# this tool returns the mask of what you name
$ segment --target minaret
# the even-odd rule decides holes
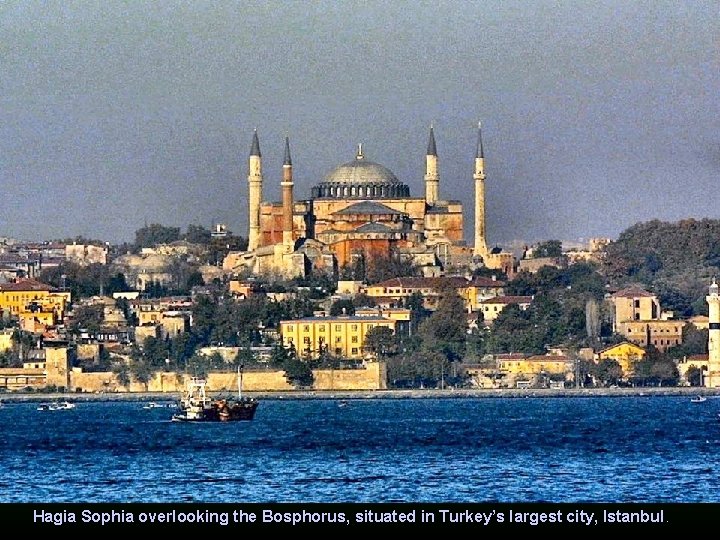
[[[262,198],[262,184],[263,180],[262,173],[261,155],[257,131],[255,130],[253,136],[252,144],[249,159],[249,173],[248,177],[249,189],[248,202],[249,206],[248,215],[249,224],[248,247],[248,251],[254,251],[259,247],[260,237],[260,206]]]
[[[282,193],[283,217],[283,231],[282,238],[283,244],[288,252],[294,251],[293,224],[293,185],[292,163],[289,144],[289,137],[285,137],[285,150],[283,166],[283,179],[281,183]]]
[[[720,299],[719,288],[714,278],[709,288],[709,293],[706,299],[709,306],[709,327],[708,350],[708,369],[705,381],[705,386],[710,387],[720,387]]]
[[[474,248],[473,253],[475,256],[486,257],[488,252],[486,239],[485,224],[485,186],[484,155],[482,142],[481,125],[479,121],[478,126],[478,135],[475,162],[475,169],[473,177],[475,182],[475,211],[474,234]]]
[[[438,159],[433,127],[431,124],[430,129],[429,138],[426,156],[426,172],[425,176],[426,198],[426,203],[433,206],[438,199],[439,182],[438,163]]]

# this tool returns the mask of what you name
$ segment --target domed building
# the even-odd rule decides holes
[[[224,264],[226,272],[250,267],[256,273],[274,272],[287,276],[303,275],[315,269],[336,271],[360,258],[367,261],[396,254],[424,267],[426,274],[434,275],[450,262],[461,260],[500,263],[487,249],[485,238],[484,163],[480,130],[475,161],[475,248],[466,247],[463,237],[463,207],[460,201],[439,198],[440,177],[434,132],[431,126],[425,159],[424,196],[412,195],[410,186],[384,166],[366,158],[360,144],[355,159],[337,167],[311,188],[309,199],[295,200],[289,142],[286,138],[281,186],[282,202],[264,202],[262,196],[263,182],[262,159],[258,136],[254,133],[249,160],[248,191],[249,232],[247,252],[229,255]]]
[[[463,210],[461,202],[439,200],[437,194],[439,181],[438,164],[434,133],[431,127],[426,158],[425,197],[412,196],[410,186],[402,181],[388,168],[366,158],[360,144],[354,159],[335,168],[311,189],[309,200],[292,200],[292,229],[293,251],[300,249],[311,240],[310,246],[325,253],[322,266],[329,265],[328,256],[332,256],[335,270],[349,264],[357,257],[370,258],[405,252],[423,253],[425,263],[433,258],[432,253],[445,256],[454,248],[463,248]],[[261,202],[256,210],[251,202],[259,196],[251,194],[249,250],[259,249],[283,243],[287,217],[283,202]],[[260,160],[259,143],[255,134],[250,159]],[[250,175],[251,190],[263,185]],[[253,230],[253,212],[258,211],[257,230]],[[286,162],[289,162],[289,149],[286,148]]]

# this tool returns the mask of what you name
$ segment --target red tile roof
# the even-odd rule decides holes
[[[32,279],[27,279],[17,282],[0,284],[0,291],[49,291],[53,288],[48,285]]]
[[[644,289],[638,286],[631,286],[616,292],[611,296],[614,298],[618,297],[627,298],[654,297],[657,295],[651,293]]]

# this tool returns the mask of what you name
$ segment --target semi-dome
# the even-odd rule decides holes
[[[409,187],[403,183],[387,168],[382,165],[364,158],[361,145],[359,146],[358,153],[354,160],[339,166],[329,173],[321,183],[312,188],[312,198],[392,198],[409,197]]]

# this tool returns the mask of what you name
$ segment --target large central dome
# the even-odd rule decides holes
[[[339,166],[329,173],[322,182],[312,188],[312,198],[388,198],[409,197],[409,187],[398,180],[396,176],[388,169],[382,165],[365,159],[360,146],[357,155],[354,160]]]

